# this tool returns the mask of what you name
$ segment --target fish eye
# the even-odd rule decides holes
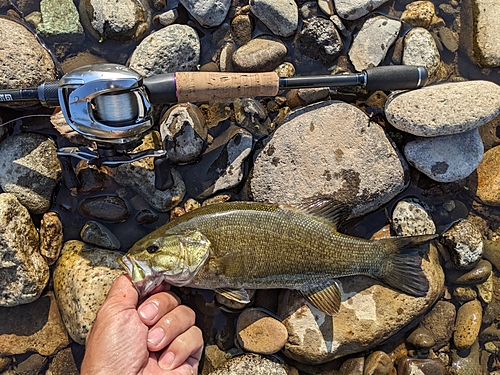
[[[157,245],[149,245],[146,249],[147,252],[151,254],[152,254],[158,251],[159,250],[159,246]]]

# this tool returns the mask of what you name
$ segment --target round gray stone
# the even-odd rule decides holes
[[[406,35],[404,41],[403,56],[402,61],[404,65],[423,66],[427,68],[430,80],[435,79],[434,77],[438,71],[441,61],[440,54],[435,41],[431,33],[427,30],[421,27],[417,27],[410,30]]]
[[[270,71],[274,69],[282,63],[287,53],[287,48],[281,41],[270,37],[260,37],[251,40],[247,43],[237,49],[234,53],[232,59],[234,66],[237,71]]]
[[[193,17],[204,27],[214,27],[222,24],[229,10],[231,4],[231,0],[180,0],[180,2]]]
[[[292,0],[250,0],[250,8],[253,14],[265,24],[270,29],[272,33],[278,36],[285,37],[291,36],[297,29],[298,25],[298,8],[296,2]]]
[[[335,0],[334,4],[338,15],[342,18],[348,20],[354,20],[358,19],[371,12],[375,9],[379,7],[383,4],[389,0]]]

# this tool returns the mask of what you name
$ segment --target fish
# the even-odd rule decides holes
[[[126,270],[140,295],[145,296],[161,283],[166,282],[174,286],[213,290],[231,300],[244,303],[250,302],[246,289],[263,289],[276,288],[297,290],[316,308],[330,315],[336,314],[340,309],[341,295],[337,279],[355,275],[366,275],[378,280],[399,291],[417,297],[426,296],[430,285],[421,267],[423,245],[436,238],[436,234],[367,240],[341,233],[338,229],[349,214],[345,207],[330,198],[317,198],[298,205],[237,201],[208,205],[189,212],[163,225],[136,242],[121,259],[121,264]]]

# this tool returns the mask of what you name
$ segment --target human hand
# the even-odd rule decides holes
[[[171,292],[158,290],[138,306],[138,293],[128,277],[123,275],[116,279],[99,311],[86,340],[85,356],[81,368],[81,375],[105,374],[110,375],[138,374],[147,375],[178,375],[197,374],[199,362],[203,349],[203,340],[201,330],[194,325],[196,315],[189,307],[180,304],[180,299]]]

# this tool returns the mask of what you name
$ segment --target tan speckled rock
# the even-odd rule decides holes
[[[289,335],[289,339],[283,350],[287,356],[302,363],[319,364],[353,353],[361,352],[372,348],[401,330],[405,326],[427,311],[442,294],[444,283],[444,275],[438,260],[437,250],[432,245],[429,254],[429,261],[422,260],[422,268],[429,281],[430,287],[426,297],[414,297],[385,286],[367,277],[357,276],[340,279],[340,287],[342,294],[342,300],[340,310],[335,316],[331,317],[312,307],[297,293],[291,293],[285,306],[280,312]]]
[[[453,338],[456,348],[459,350],[467,349],[471,347],[477,339],[481,325],[482,319],[482,308],[481,304],[477,299],[463,304],[458,310],[456,320],[456,329]]]
[[[47,262],[50,265],[54,264],[60,254],[63,243],[63,228],[62,223],[57,213],[51,211],[44,214],[40,226],[40,252]]]
[[[483,158],[477,169],[477,195],[485,205],[500,206],[500,171],[498,167],[500,160],[500,146],[497,146],[484,153]]]
[[[84,345],[86,337],[95,319],[98,310],[104,301],[109,290],[115,279],[124,272],[117,260],[122,254],[97,248],[76,240],[72,240],[65,243],[60,257],[56,264],[54,272],[54,289],[63,321],[72,339],[78,343]]]

